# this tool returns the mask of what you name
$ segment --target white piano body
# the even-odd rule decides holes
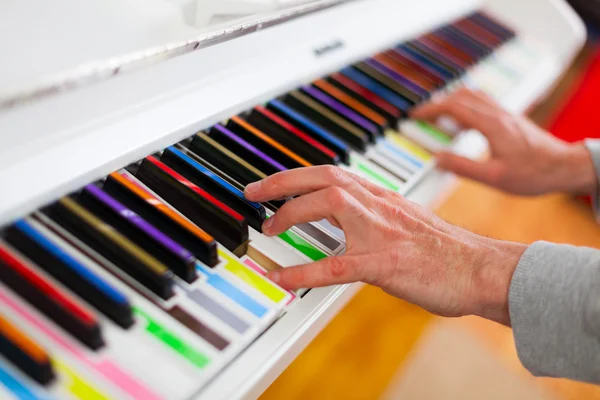
[[[523,41],[532,41],[543,56],[527,77],[505,92],[500,102],[512,111],[521,112],[543,97],[574,58],[586,38],[583,24],[563,0],[410,0],[359,0],[342,3],[324,1],[281,11],[251,16],[202,27],[190,25],[174,1],[103,1],[93,6],[76,1],[62,0],[52,7],[36,1],[36,11],[26,11],[14,1],[0,12],[3,60],[0,67],[0,227],[61,196],[149,154],[166,147],[220,121],[321,76],[482,7],[516,30]],[[197,399],[255,398],[272,382],[358,290],[359,284],[311,290],[202,390]],[[454,179],[431,168],[407,194],[411,200],[430,206],[441,199]],[[474,157],[485,151],[485,141],[475,132],[462,135],[455,144],[456,150]]]

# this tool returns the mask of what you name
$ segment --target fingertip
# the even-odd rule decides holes
[[[281,276],[280,272],[276,271],[272,271],[268,273],[267,274],[267,278],[271,280],[274,283],[279,284],[281,281]]]
[[[244,196],[249,200],[253,200],[257,199],[257,196],[261,188],[261,185],[262,181],[258,181],[249,184],[245,187],[244,192]]]

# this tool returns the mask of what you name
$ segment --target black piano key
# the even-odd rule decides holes
[[[260,232],[262,232],[262,225],[266,219],[266,212],[263,206],[257,203],[246,200],[243,192],[233,186],[221,178],[188,155],[183,151],[171,146],[164,151],[160,159],[165,164],[172,168],[192,182],[212,195],[242,215],[247,219],[249,225]]]
[[[163,299],[170,299],[174,294],[172,277],[173,272],[119,232],[113,227],[103,221],[91,212],[71,198],[65,197],[43,211],[54,221],[126,273],[142,285],[146,287]]]
[[[373,92],[364,87],[347,77],[339,73],[336,73],[325,79],[326,81],[347,94],[351,96],[364,105],[371,108],[385,117],[390,126],[395,126],[404,114],[401,110],[377,95]]]
[[[217,142],[204,133],[199,133],[193,137],[188,146],[190,150],[203,159],[207,161],[227,174],[237,181],[244,185],[266,178],[268,175]]]
[[[287,122],[297,127],[325,146],[336,152],[340,159],[344,164],[349,164],[350,160],[350,146],[320,125],[296,110],[279,100],[276,99],[268,102],[267,109],[271,111]]]
[[[261,106],[254,108],[247,117],[248,122],[260,129],[265,133],[289,148],[294,150],[298,154],[310,162],[315,165],[331,164],[335,165],[339,162],[339,158],[336,153],[286,121],[271,111]]]
[[[66,252],[56,241],[50,239],[29,223],[25,222],[14,226],[7,231],[6,238],[8,242],[21,251],[30,259],[60,282],[100,311],[123,328],[129,328],[134,321],[130,302],[126,296],[85,265]]]
[[[143,218],[189,250],[201,261],[207,265],[213,267],[218,263],[217,245],[214,239],[204,231],[187,221],[159,199],[132,176],[128,172],[120,173],[115,172],[108,176],[104,184],[103,189],[120,202],[137,213]]]
[[[313,166],[312,164],[297,154],[292,150],[275,140],[247,121],[238,116],[233,116],[227,123],[225,127],[269,156],[289,169]]]
[[[94,184],[88,184],[81,192],[78,197],[78,202],[105,222],[117,229],[118,231],[166,266],[187,282],[190,283],[197,279],[196,264],[196,259],[191,252],[175,241],[136,213],[119,202]]]
[[[339,138],[357,150],[362,152],[366,151],[370,139],[368,135],[335,113],[319,103],[304,92],[296,90],[291,92],[282,98],[283,103],[314,122]]]
[[[172,205],[194,223],[211,235],[220,243],[232,251],[244,251],[249,236],[247,220],[241,215],[224,204],[202,189],[185,178],[153,156],[149,156],[143,160],[135,175],[143,183]]]
[[[10,362],[31,378],[40,384],[45,386],[52,382],[55,378],[55,374],[50,357],[46,351],[7,320],[0,315],[0,353]]]
[[[242,138],[238,135],[227,128],[220,124],[217,124],[209,130],[208,136],[240,157],[269,175],[279,172],[287,170],[285,166],[274,159]]]
[[[105,345],[99,322],[95,315],[85,308],[72,297],[36,270],[27,259],[4,246],[0,246],[0,280],[20,296],[76,339],[93,350],[97,350]],[[10,243],[17,247],[26,247],[28,255],[36,255],[41,247],[39,243],[47,240],[29,223],[22,220],[9,227]]]
[[[365,62],[361,62],[354,65],[353,68],[368,76],[397,94],[408,101],[413,105],[420,103],[422,98],[416,95],[394,80],[393,79]]]

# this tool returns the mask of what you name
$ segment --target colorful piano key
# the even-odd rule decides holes
[[[94,350],[101,348],[105,344],[99,322],[92,312],[86,308],[73,297],[62,290],[46,277],[39,273],[31,263],[5,245],[0,243],[0,262],[3,266],[0,270],[1,280],[24,299],[38,309],[59,326],[85,345]],[[16,228],[23,231],[35,240],[40,236],[28,222],[22,221],[16,223]]]
[[[86,185],[77,200],[85,207],[100,217],[106,222],[116,228],[123,234],[182,278],[188,282],[193,282],[197,277],[195,268],[196,258],[186,249],[149,223],[133,211],[120,203],[94,184]]]
[[[43,385],[47,385],[55,379],[55,374],[50,357],[46,351],[4,317],[0,315],[0,353],[7,359],[18,367],[22,371],[37,382]]]

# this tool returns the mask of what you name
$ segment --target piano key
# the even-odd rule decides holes
[[[143,184],[127,172],[114,173],[108,176],[104,184],[103,189],[126,206],[134,210],[142,217],[190,251],[200,260],[209,266],[214,266],[218,263],[217,246],[214,238],[174,211],[147,188],[143,187]]]
[[[206,160],[230,176],[237,181],[244,185],[266,178],[268,175],[234,153],[224,146],[214,140],[204,133],[198,133],[193,138],[189,146],[190,150],[202,158]]]
[[[473,14],[470,19],[480,23],[485,26],[489,29],[495,31],[502,36],[507,40],[516,36],[516,32],[512,29],[499,21],[490,15],[484,12],[479,11]]]
[[[496,35],[491,32],[480,25],[470,20],[465,19],[460,21],[455,22],[452,26],[457,28],[463,31],[471,36],[475,37],[494,49],[498,48],[502,44],[503,40]]]
[[[366,133],[371,141],[374,142],[379,132],[377,126],[367,119],[323,91],[312,85],[306,85],[301,88],[302,92],[309,95],[315,100],[347,121],[349,123]]]
[[[196,161],[191,156],[172,146],[164,151],[161,157],[161,161],[183,175],[193,183],[202,188],[231,208],[245,217],[249,225],[260,231],[263,224],[266,218],[266,213],[264,207],[257,203],[246,200],[243,192],[236,188]]]
[[[232,251],[245,252],[245,248],[248,237],[248,222],[244,217],[163,163],[153,156],[149,156],[144,159],[135,174],[137,178],[176,208],[194,223],[214,237],[220,243]]]
[[[487,46],[482,42],[459,30],[454,27],[450,26],[444,26],[439,29],[439,34],[443,34],[449,38],[452,38],[460,41],[466,45],[479,52],[483,56],[487,56],[493,52],[493,49]]]
[[[472,65],[470,61],[465,60],[446,48],[438,45],[432,42],[426,38],[422,37],[417,39],[412,40],[406,43],[407,46],[411,46],[416,49],[424,53],[429,55],[443,65],[444,65],[451,69],[455,69],[460,75],[464,74],[468,68]]]
[[[381,71],[381,70],[374,67],[366,62],[361,62],[350,67],[369,77],[384,86],[409,102],[412,106],[421,102],[423,97],[411,91]]]
[[[28,376],[40,384],[46,386],[55,379],[55,373],[49,356],[47,352],[24,333],[0,315],[0,354],[2,355],[13,364]]]
[[[394,126],[404,115],[403,111],[396,107],[373,92],[345,76],[340,73],[335,73],[326,79],[331,84],[352,97],[364,105],[371,108],[385,117],[390,125]]]
[[[382,170],[360,155],[355,153],[351,158],[351,164],[350,171],[380,186],[393,191],[398,192],[402,186],[402,182],[401,182],[393,176]]]
[[[410,43],[423,49],[436,54],[439,58],[444,60],[444,62],[451,63],[451,65],[455,65],[463,69],[467,69],[468,67],[472,65],[472,61],[469,57],[469,59],[447,47],[438,44],[427,38],[421,38],[410,42]]]
[[[274,139],[291,149],[311,163],[315,165],[330,164],[336,164],[340,161],[336,153],[291,124],[286,121],[271,111],[261,106],[256,106],[247,117],[248,122],[255,126]]]
[[[381,78],[386,77],[392,79],[387,81],[391,82],[389,83],[396,82],[398,89],[402,89],[409,94],[416,100],[416,103],[422,102],[430,97],[430,93],[422,87],[407,78],[401,74],[397,72],[375,59],[369,59],[363,62],[364,64],[381,74]]]
[[[197,318],[196,318],[179,306],[175,306],[169,311],[169,315],[198,335],[217,349],[221,351],[225,350],[230,343],[231,342],[222,336],[209,326]]]
[[[374,93],[402,111],[403,115],[407,115],[409,110],[413,105],[410,101],[391,90],[374,79],[351,67],[347,67],[341,70],[341,74]]]
[[[251,327],[250,322],[248,322],[239,316],[223,304],[225,302],[221,299],[214,299],[218,295],[215,293],[209,295],[207,288],[202,288],[202,290],[192,290],[187,293],[189,298],[204,309],[217,317],[235,331],[241,334],[245,334]]]
[[[406,65],[394,59],[385,53],[381,53],[372,57],[382,65],[394,71],[430,93],[436,90],[436,84],[425,76],[412,69]]]
[[[430,151],[435,153],[447,149],[452,143],[452,138],[448,135],[431,125],[425,122],[419,121],[407,121],[401,125],[400,130],[405,136],[413,140],[429,150]]]
[[[362,131],[332,111],[331,111],[307,95],[306,92],[294,91],[283,98],[283,102],[288,106],[313,121],[317,124],[360,151],[365,151],[369,140],[368,134]]]
[[[225,251],[220,250],[220,256],[224,259],[225,263],[220,267],[225,271],[245,284],[259,292],[272,302],[281,306],[284,306],[289,301],[290,297],[289,293],[272,282],[265,277],[257,273],[245,265],[236,258]]]
[[[368,160],[380,168],[384,170],[398,179],[401,183],[405,183],[406,181],[410,179],[414,172],[405,167],[404,165],[396,160],[395,157],[390,157],[389,153],[382,152],[378,148],[374,148],[366,155]]]
[[[411,55],[399,49],[393,49],[382,53],[387,56],[415,71],[416,73],[433,82],[436,88],[440,88],[444,86],[448,78],[427,63],[411,56]]]
[[[195,269],[196,259],[193,254],[145,220],[136,213],[119,202],[94,184],[88,184],[82,191],[78,197],[78,202],[106,223],[112,226],[141,248],[166,266],[187,282],[193,282],[197,277]]]
[[[142,285],[146,287],[163,299],[169,299],[174,295],[172,278],[174,274],[168,268],[147,253],[111,226],[107,224],[69,197],[65,197],[45,210],[46,214],[59,225],[88,245]]]
[[[455,79],[458,75],[454,72],[449,71],[446,67],[442,65],[435,60],[430,57],[403,45],[401,45],[393,49],[393,51],[412,61],[421,65],[427,66],[428,69],[432,69],[444,79],[444,85]]]
[[[412,140],[407,137],[394,132],[385,136],[393,143],[391,144],[398,146],[406,151],[418,160],[423,163],[427,162],[432,159],[433,156],[431,152],[427,150]]]
[[[415,54],[419,54],[424,57],[430,61],[435,63],[443,68],[447,71],[451,73],[454,78],[460,77],[465,71],[463,67],[454,63],[446,58],[442,56],[437,52],[430,49],[415,41],[411,41],[406,43],[401,46],[404,49],[413,51]]]
[[[324,145],[337,153],[342,163],[349,163],[349,155],[350,149],[348,145],[325,129],[311,120],[279,100],[275,99],[268,103],[267,108],[268,109],[291,124],[296,126]]]
[[[320,79],[312,83],[317,88],[356,112],[376,126],[377,133],[380,134],[389,127],[389,124],[385,117],[377,112],[373,109],[365,105],[350,95],[323,79]]]
[[[133,323],[133,317],[130,303],[126,296],[84,265],[79,262],[63,248],[60,239],[54,237],[50,238],[51,234],[36,222],[32,220],[25,220],[17,223],[6,231],[6,240],[30,259],[60,282],[123,328],[129,328]]]
[[[471,65],[474,65],[481,60],[485,56],[478,49],[474,48],[467,43],[458,39],[450,37],[442,33],[431,33],[423,37],[441,46],[445,47],[454,51],[459,52],[466,56]]]
[[[74,298],[61,289],[35,269],[27,259],[0,242],[0,275],[1,281],[63,329],[68,332],[75,338],[93,350],[97,350],[105,345],[99,322],[94,315]],[[26,233],[33,229],[28,223],[22,220],[13,225],[14,229],[23,229]],[[22,243],[26,242],[24,241],[13,236],[13,240]]]
[[[4,400],[48,400],[49,398],[46,393],[42,394],[41,391],[34,389],[30,383],[25,383],[21,376],[17,376],[14,370],[0,358],[0,397]]]
[[[216,271],[210,270],[201,265],[197,266],[199,272],[206,276],[206,283],[239,305],[250,313],[258,318],[265,318],[270,312],[268,307],[244,291],[241,286],[236,285]]]
[[[220,124],[217,124],[209,130],[208,136],[233,152],[261,170],[270,175],[279,172],[287,170],[287,168],[283,165],[267,155],[231,131]]]
[[[280,163],[288,169],[313,166],[312,164],[297,154],[292,150],[263,132],[248,122],[237,116],[233,116],[226,124],[226,128],[235,133],[243,139],[255,146]]]

